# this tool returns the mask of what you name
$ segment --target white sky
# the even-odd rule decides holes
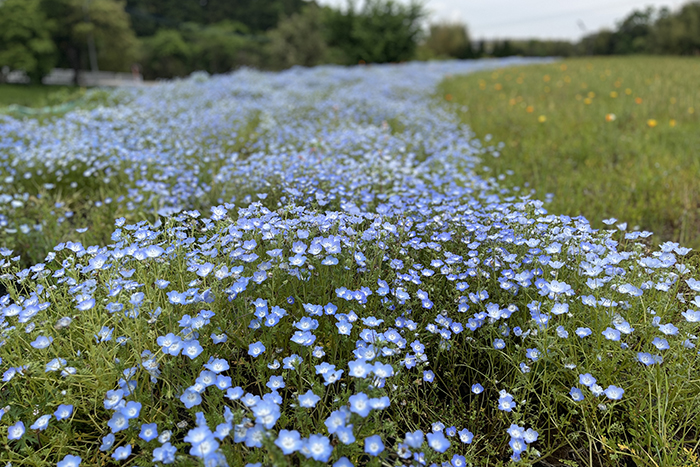
[[[675,11],[686,1],[680,0],[444,0],[422,0],[430,13],[429,22],[446,21],[459,21],[467,24],[471,39],[490,39],[509,38],[520,39],[531,38],[579,40],[583,35],[605,28],[614,28],[616,24],[634,10],[652,6],[658,8],[665,5]],[[322,4],[338,6],[345,6],[348,0],[317,0]],[[409,0],[397,0],[407,4]]]

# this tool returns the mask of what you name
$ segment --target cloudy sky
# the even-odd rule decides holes
[[[431,22],[442,21],[458,21],[466,23],[469,28],[470,36],[475,39],[518,38],[536,38],[577,40],[585,34],[596,31],[604,27],[611,28],[633,10],[653,6],[657,8],[667,6],[673,10],[678,8],[685,2],[681,0],[423,0],[430,14]],[[346,4],[346,0],[319,0],[323,4],[342,6]],[[409,0],[398,0],[405,3]]]

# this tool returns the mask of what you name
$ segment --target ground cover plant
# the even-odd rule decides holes
[[[445,75],[519,63],[515,60],[288,70],[277,74],[243,70],[228,76],[199,75],[146,89],[117,91],[109,96],[109,105],[93,106],[41,121],[0,116],[3,246],[0,250],[0,279],[5,289],[0,297],[0,461],[14,466],[147,465],[211,466],[356,465],[690,465],[697,460],[700,413],[697,336],[700,313],[699,256],[676,242],[649,248],[650,232],[627,229],[611,218],[597,231],[582,217],[547,214],[542,200],[476,173],[494,150],[474,139],[449,106],[430,97]]]
[[[537,189],[538,197],[553,196],[547,207],[552,213],[585,216],[597,228],[603,228],[602,220],[612,217],[656,234],[657,242],[675,241],[696,249],[700,246],[700,160],[696,157],[700,134],[697,130],[700,120],[700,92],[695,84],[700,77],[700,61],[696,58],[662,57],[597,57],[564,60],[560,62],[455,77],[446,81],[441,88],[442,97],[449,96],[464,121],[468,123],[479,138],[492,138],[488,144],[497,147],[491,152],[499,157],[486,162],[494,176],[514,172],[504,183],[509,186],[529,184]]]

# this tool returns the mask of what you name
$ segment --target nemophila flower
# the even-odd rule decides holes
[[[478,383],[476,383],[472,385],[471,389],[474,394],[479,394],[483,392],[484,390],[483,386]]]
[[[53,337],[39,336],[34,340],[34,341],[30,343],[31,346],[37,349],[44,349],[50,346],[53,341]]]
[[[187,388],[183,393],[179,399],[184,403],[185,407],[189,409],[193,407],[201,404],[202,400],[200,393],[196,391],[191,388]]]
[[[373,435],[365,438],[364,447],[364,452],[372,456],[377,456],[384,451],[384,445],[380,436],[378,435]]]
[[[26,430],[23,421],[19,421],[14,424],[8,427],[8,432],[7,436],[8,440],[17,440],[22,438]]]
[[[313,392],[310,388],[305,394],[298,396],[299,406],[307,408],[312,408],[316,406],[316,404],[321,398],[315,394]]]
[[[466,465],[466,458],[463,456],[456,454],[454,454],[450,462],[453,467],[465,467]]]
[[[148,442],[158,437],[157,426],[155,422],[150,424],[142,424],[140,432],[139,437],[145,441]]]
[[[282,450],[283,454],[288,455],[294,452],[299,450],[303,444],[299,432],[295,430],[290,431],[285,429],[279,431],[277,439],[275,441],[275,445],[279,447]]]
[[[332,453],[333,449],[328,438],[321,435],[314,434],[309,437],[305,444],[305,448],[309,451],[307,457],[310,457],[317,461],[327,463]]]
[[[197,340],[189,340],[182,343],[182,354],[188,356],[192,361],[204,351],[202,347]]]
[[[660,337],[655,337],[651,342],[653,346],[660,350],[667,350],[671,348],[670,344],[669,346],[667,340]]]
[[[584,396],[581,390],[577,388],[573,387],[572,387],[569,393],[571,397],[574,401],[580,401],[584,399]]]
[[[429,370],[425,370],[423,373],[423,380],[427,382],[433,382],[435,377],[434,373],[433,372]]]
[[[345,425],[346,421],[346,413],[339,410],[335,410],[328,416],[324,422],[327,428],[329,434],[334,434],[338,428]]]
[[[501,395],[498,400],[498,409],[504,411],[510,412],[513,408],[517,407],[511,395],[507,394],[505,395]]]
[[[681,313],[687,322],[692,323],[696,323],[700,322],[700,311],[697,311],[688,309],[687,311]]]
[[[47,415],[43,415],[36,420],[30,427],[30,429],[35,430],[43,431],[44,430],[48,427],[48,424],[52,416],[51,414],[45,414]]]
[[[526,349],[526,357],[534,362],[538,360],[540,355],[540,351],[538,349],[534,348],[532,349]]]
[[[660,331],[666,335],[677,335],[678,333],[678,328],[671,323],[667,323],[669,324],[659,325],[658,327]]]
[[[435,451],[439,453],[444,453],[450,447],[451,443],[444,435],[441,431],[434,433],[427,433],[427,438],[429,446]]]
[[[343,456],[343,457],[339,458],[333,465],[332,467],[354,467],[354,465],[347,457]]]
[[[361,392],[362,393],[355,394],[349,397],[350,411],[359,415],[364,418],[368,415],[371,409],[369,402],[369,398],[366,394]]]
[[[283,359],[283,369],[294,370],[296,370],[298,365],[303,362],[303,358],[296,354],[293,354]]]
[[[112,453],[111,457],[116,460],[124,460],[130,456],[132,452],[132,448],[131,444],[128,445],[116,448],[114,452]]]
[[[663,363],[663,358],[659,355],[653,355],[648,353],[642,352],[637,352],[637,360],[647,366],[652,365],[656,363]]]
[[[335,434],[339,441],[346,445],[352,444],[356,441],[353,430],[353,424],[348,426],[340,426],[335,430]]]
[[[459,436],[461,442],[465,444],[469,444],[472,442],[474,434],[467,429],[465,428],[458,432],[458,436]]]
[[[260,342],[259,341],[257,342],[249,345],[248,355],[252,356],[254,358],[258,357],[261,354],[266,350],[265,346]]]
[[[527,449],[527,445],[522,438],[510,438],[509,445],[513,451],[515,458],[519,458],[520,454]]]
[[[73,455],[67,454],[63,459],[57,463],[56,467],[79,467],[82,461],[81,457]]]
[[[45,371],[46,372],[58,371],[59,370],[67,364],[65,363],[67,363],[65,359],[58,357],[60,358],[55,358],[46,364]]]
[[[113,413],[111,418],[107,423],[110,428],[112,433],[116,433],[123,430],[127,429],[129,426],[129,420],[126,416],[122,411],[117,411]]]
[[[115,435],[112,433],[108,434],[102,438],[102,443],[99,449],[99,450],[104,452],[110,450],[114,444],[115,440]]]
[[[503,339],[498,338],[494,340],[493,345],[494,348],[500,350],[500,349],[504,349],[506,345]]]
[[[67,404],[60,404],[55,411],[53,415],[54,415],[57,421],[63,420],[70,417],[72,414],[74,409],[73,405]]]
[[[253,414],[256,416],[255,421],[263,426],[268,430],[272,428],[280,417],[280,406],[274,403],[263,400],[254,405],[252,408]]]
[[[121,409],[121,410],[128,419],[133,419],[138,417],[143,404],[139,402],[134,401],[130,401],[126,403],[125,407]]]
[[[624,394],[624,390],[621,388],[617,387],[613,385],[611,385],[606,388],[604,392],[606,396],[610,399],[615,400],[620,400]]]
[[[168,442],[165,442],[162,446],[153,450],[153,457],[152,462],[160,462],[164,464],[171,464],[175,462],[175,454],[177,449]]]
[[[597,382],[596,378],[591,375],[590,373],[585,373],[587,374],[580,374],[579,377],[579,382],[585,386],[589,387]]]
[[[617,331],[619,330],[608,327],[603,331],[602,330],[602,334],[606,339],[614,341],[619,341],[620,339],[620,331]]]

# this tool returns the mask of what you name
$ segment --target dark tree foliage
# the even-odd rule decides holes
[[[308,3],[304,0],[127,0],[126,10],[131,16],[133,28],[138,36],[152,36],[161,28],[178,28],[184,23],[194,23],[202,25],[208,25],[224,21],[238,22],[246,25],[251,32],[260,32],[274,28],[282,17],[301,11],[302,7]]]
[[[398,62],[413,59],[416,50],[417,42],[421,35],[420,21],[426,14],[422,4],[412,2],[408,5],[389,0],[366,0],[361,9],[357,10],[353,1],[349,0],[346,10],[329,10],[326,22],[329,33],[329,45],[342,51],[350,64],[361,62],[370,63]]]

